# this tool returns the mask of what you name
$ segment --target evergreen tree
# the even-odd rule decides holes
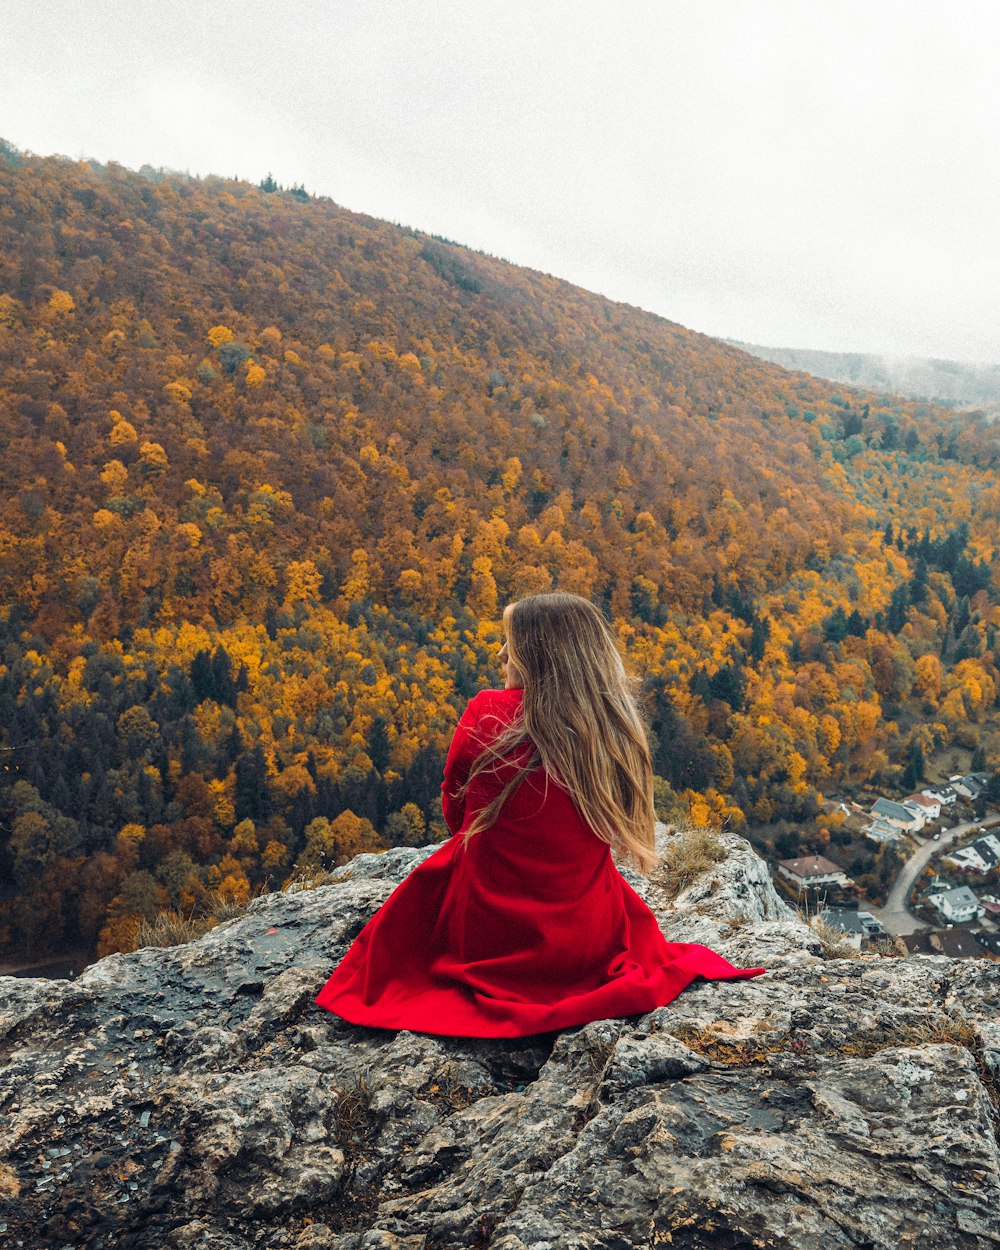
[[[909,603],[909,595],[907,585],[902,583],[893,590],[886,619],[887,626],[890,632],[897,633],[902,629],[906,622]]]
[[[952,628],[956,638],[960,637],[970,622],[970,605],[968,595],[963,595],[956,602],[952,619]]]
[[[754,616],[751,623],[751,633],[748,646],[748,652],[750,659],[756,663],[763,659],[766,644],[770,636],[770,621],[766,618],[759,618]]]
[[[256,823],[267,819],[271,812],[271,799],[267,783],[267,764],[263,749],[258,742],[250,752],[245,752],[237,761],[235,771],[235,804],[237,821],[248,818]]]
[[[928,568],[926,560],[923,554],[918,554],[915,562],[914,571],[909,583],[909,597],[911,603],[918,606],[926,602],[927,594],[927,588]]]
[[[189,667],[188,676],[198,702],[214,697],[212,662],[211,652],[205,648],[197,652],[193,658]]]
[[[221,704],[236,708],[236,685],[233,674],[230,656],[224,647],[219,645],[211,657],[211,684],[215,701]]]
[[[709,691],[710,697],[726,703],[735,711],[742,711],[744,704],[745,675],[742,666],[733,661],[719,668],[709,682]]]
[[[847,618],[844,609],[840,604],[834,610],[824,623],[823,628],[824,636],[828,642],[842,642],[848,631]]]
[[[376,770],[383,773],[389,762],[389,752],[390,746],[385,719],[381,716],[376,716],[373,721],[367,744],[367,752]]]
[[[712,699],[712,684],[704,669],[700,668],[692,675],[689,684],[690,692],[706,704]]]
[[[654,683],[647,685],[650,709],[651,750],[654,773],[668,782],[676,790],[690,788],[703,791],[714,782],[717,768],[715,758],[705,737],[692,731],[686,719],[676,710],[665,687]]]

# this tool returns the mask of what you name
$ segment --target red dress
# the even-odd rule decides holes
[[[651,911],[617,871],[609,849],[585,824],[567,792],[539,769],[529,775],[506,802],[495,825],[472,836],[467,848],[459,835],[509,777],[509,770],[481,772],[462,801],[456,795],[481,747],[518,713],[521,690],[483,690],[469,702],[450,745],[442,789],[443,811],[453,836],[405,878],[364,928],[315,1000],[319,1005],[355,1024],[455,1036],[514,1037],[555,1030],[595,1020],[644,1013],[673,1000],[694,978],[725,979],[757,975],[765,969],[739,969],[704,945],[666,942]]]

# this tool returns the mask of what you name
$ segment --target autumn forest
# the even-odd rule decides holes
[[[662,813],[768,836],[778,828],[801,850],[820,850],[837,830],[827,797],[878,784],[894,795],[914,786],[930,756],[956,747],[1000,763],[997,554],[1000,549],[1000,435],[985,415],[877,396],[790,372],[639,310],[448,242],[277,187],[29,156],[0,145],[0,956],[29,956],[74,945],[102,953],[133,948],[142,922],[168,907],[192,914],[220,897],[238,903],[369,851],[443,837],[438,786],[455,719],[475,691],[498,683],[499,613],[517,595],[558,586],[591,597],[607,614],[643,690]]]

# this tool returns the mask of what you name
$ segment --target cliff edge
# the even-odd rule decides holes
[[[397,883],[434,848],[360,856],[320,889],[257,898],[245,914],[189,945],[106,957],[73,982],[0,979],[0,1239],[6,1247],[154,1250],[436,1250],[629,1250],[634,1247],[809,1250],[863,1247],[981,1250],[1000,1245],[1000,1162],[997,1085],[1000,1074],[1000,968],[989,962],[945,957],[826,959],[821,941],[776,896],[764,865],[741,838],[722,835],[727,854],[671,902],[658,880],[634,881],[673,940],[705,942],[741,966],[766,965],[768,975],[738,982],[696,983],[665,1009],[528,1039],[483,1041],[371,1030],[348,1025],[314,1006],[312,999],[354,936]]]

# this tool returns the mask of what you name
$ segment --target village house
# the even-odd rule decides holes
[[[971,800],[977,799],[985,788],[989,776],[981,771],[964,775],[948,778],[951,784],[958,794]]]
[[[993,953],[988,950],[979,939],[979,934],[966,930],[935,931],[931,936],[931,944],[942,954],[952,958],[994,958]]]
[[[984,909],[987,916],[993,919],[1000,917],[1000,899],[991,894],[984,894],[980,896],[980,902]]]
[[[1000,863],[1000,836],[994,833],[988,833],[976,840],[977,847],[982,846],[989,849],[996,858],[995,862]]]
[[[949,864],[962,871],[985,872],[990,865],[983,859],[974,845],[970,845],[950,852],[947,856],[943,857],[943,862]]]
[[[939,799],[933,798],[924,793],[918,793],[909,796],[902,801],[902,805],[910,810],[923,815],[925,821],[934,821],[940,818],[941,812],[941,803]]]
[[[778,861],[778,874],[789,882],[800,892],[810,888],[825,887],[843,887],[853,883],[837,865],[824,856],[810,856]]]
[[[938,800],[942,807],[950,807],[956,802],[958,797],[957,792],[951,785],[938,785],[937,786],[925,787],[920,793],[929,798]]]
[[[897,802],[884,798],[878,798],[871,808],[872,815],[903,832],[916,832],[922,828],[927,818],[925,814],[916,812]]]
[[[989,954],[993,959],[1000,959],[1000,934],[988,932],[983,930],[973,931],[976,938],[979,943]]]
[[[896,938],[896,943],[907,955],[916,954],[945,955],[951,958],[982,958],[995,959],[996,955],[982,939],[982,935],[977,932],[959,929],[947,929],[945,930],[926,930]]]
[[[932,901],[943,921],[947,923],[959,924],[980,918],[984,913],[984,909],[971,889],[964,886],[959,886],[935,895]]]
[[[975,840],[969,845],[950,852],[943,860],[962,870],[982,872],[987,872],[995,868],[1000,861],[1000,838],[990,833]]]
[[[818,918],[831,929],[835,929],[853,949],[858,950],[870,942],[886,936],[885,930],[879,921],[870,913],[848,908],[833,907],[824,909],[819,913]],[[814,916],[812,923],[818,919]]]
[[[904,956],[923,954],[936,954],[941,953],[931,944],[931,932],[927,930],[920,930],[910,934],[900,935],[895,938],[895,944]]]

